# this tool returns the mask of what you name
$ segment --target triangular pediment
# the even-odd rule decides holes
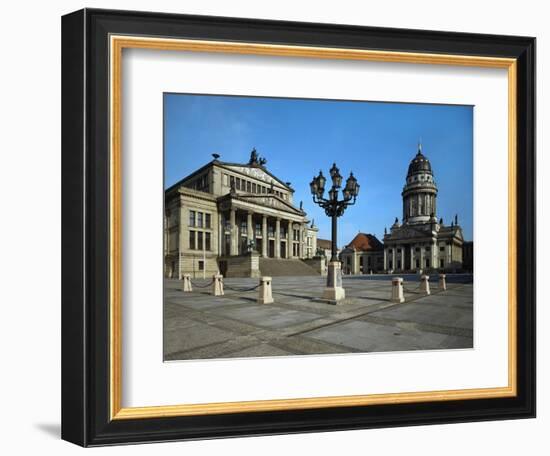
[[[248,166],[233,164],[223,164],[223,167],[227,169],[238,173],[258,180],[264,182],[268,185],[272,183],[287,189],[291,190],[288,186],[279,179],[272,175],[269,171],[264,168],[257,166]]]
[[[301,211],[288,202],[275,195],[271,194],[247,194],[245,195],[238,195],[238,199],[244,201],[262,206],[286,211],[298,215],[305,215],[305,213]]]

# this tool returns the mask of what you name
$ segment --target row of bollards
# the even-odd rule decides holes
[[[258,287],[258,295],[257,302],[260,304],[269,304],[274,302],[272,294],[272,278],[267,276],[260,277],[260,282]],[[224,294],[223,275],[218,273],[213,275],[212,282],[212,295],[217,296],[223,296]],[[193,291],[190,274],[182,274],[183,286],[183,292],[191,292]]]
[[[264,276],[259,279],[258,291],[257,303],[262,304],[269,304],[274,302],[272,292],[272,277]],[[391,301],[397,303],[405,302],[403,286],[403,278],[399,277],[393,277],[392,282]],[[212,282],[212,295],[217,296],[223,296],[224,292],[223,275],[218,273],[213,275]],[[429,280],[429,276],[424,274],[420,280],[420,291],[425,295],[431,295]],[[182,278],[183,282],[183,292],[193,292],[190,274],[183,274]],[[438,289],[444,291],[447,289],[446,284],[446,277],[444,273],[439,275]]]
[[[391,301],[396,303],[400,303],[404,302],[403,282],[403,278],[399,277],[393,277],[392,282]],[[425,295],[430,295],[431,293],[429,281],[429,276],[424,274],[420,279],[420,291]],[[439,274],[438,289],[444,291],[447,289],[446,284],[446,274]]]

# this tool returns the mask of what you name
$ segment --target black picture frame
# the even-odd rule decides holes
[[[535,417],[535,83],[535,39],[530,37],[488,35],[230,18],[107,10],[85,9],[64,16],[62,20],[62,438],[82,446],[289,433],[328,431]],[[113,34],[246,42],[459,55],[517,58],[517,221],[517,287],[517,393],[515,397],[358,406],[194,416],[116,420],[110,420],[109,282],[109,37]]]

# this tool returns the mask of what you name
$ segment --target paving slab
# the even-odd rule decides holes
[[[256,306],[248,306],[235,309],[225,308],[216,311],[216,315],[222,315],[237,320],[241,320],[259,327],[276,328],[282,328],[313,320],[320,318],[317,314],[296,310],[290,310],[268,305],[260,305]]]
[[[406,329],[393,326],[381,325],[363,321],[352,321],[308,332],[306,337],[348,347],[364,352],[402,351],[449,348],[471,348],[471,340],[467,338],[420,331],[412,328]]]

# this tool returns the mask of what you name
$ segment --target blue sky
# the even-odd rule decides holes
[[[211,153],[219,153],[222,161],[246,163],[254,146],[267,161],[266,168],[284,181],[290,181],[295,190],[294,203],[304,202],[304,209],[320,229],[319,238],[330,239],[330,220],[312,201],[308,184],[321,168],[326,176],[334,160],[346,179],[352,170],[361,186],[357,203],[347,209],[339,221],[338,246],[346,245],[359,231],[375,234],[381,241],[385,227],[390,227],[396,217],[402,218],[402,191],[409,163],[416,153],[418,141],[422,141],[423,152],[431,162],[439,192],[437,200],[437,218],[442,217],[447,225],[457,213],[467,241],[473,238],[473,106],[340,101],[177,94],[165,94],[165,188],[212,160]]]

